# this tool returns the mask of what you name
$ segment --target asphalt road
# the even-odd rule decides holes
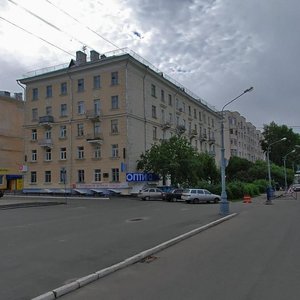
[[[173,203],[158,201],[143,202],[135,198],[114,198],[110,200],[98,200],[94,199],[84,200],[75,199],[69,200],[67,205],[21,208],[0,211],[0,267],[1,271],[0,280],[0,299],[11,300],[27,300],[79,278],[121,261],[126,258],[193,229],[219,218],[219,206],[212,204],[189,205],[184,203]],[[237,205],[236,210],[241,206]]]
[[[62,297],[61,300],[97,300],[101,299],[112,300],[154,300],[163,300],[167,299],[178,300],[186,299],[192,300],[300,300],[300,254],[300,237],[299,233],[300,223],[300,200],[288,199],[279,199],[274,201],[274,205],[266,205],[260,201],[244,205],[243,209],[237,216],[230,220],[181,242],[155,255],[154,259],[146,263],[138,263],[123,269]]]

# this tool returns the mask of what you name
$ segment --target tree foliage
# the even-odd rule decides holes
[[[284,125],[279,126],[274,122],[272,122],[268,125],[264,125],[264,130],[262,134],[264,138],[261,142],[262,149],[266,152],[269,145],[280,140],[285,137],[286,141],[279,142],[274,144],[275,145],[270,146],[270,161],[280,166],[283,165],[283,157],[294,149],[296,145],[300,145],[300,134],[294,133],[292,129]],[[286,157],[287,166],[291,166],[293,161],[295,160],[296,155],[292,154]]]
[[[170,178],[173,185],[179,184],[184,185],[195,185],[200,180],[208,180],[212,181],[216,180],[218,172],[213,158],[207,154],[200,154],[192,147],[187,139],[181,136],[174,136],[167,140],[163,140],[161,143],[153,145],[150,149],[140,156],[140,158],[137,162],[137,169],[148,172],[150,171],[160,175],[163,180],[168,176]]]

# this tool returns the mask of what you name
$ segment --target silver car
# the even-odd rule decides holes
[[[142,199],[140,200],[149,200],[160,199],[160,200],[162,199],[163,191],[157,188],[148,188],[139,192],[138,197]]]
[[[180,198],[188,203],[211,203],[209,202],[218,203],[221,199],[221,197],[219,195],[213,194],[207,190],[205,189],[185,189],[182,194]]]

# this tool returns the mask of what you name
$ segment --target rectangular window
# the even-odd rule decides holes
[[[112,168],[112,182],[119,182],[119,169],[117,168]]]
[[[161,101],[164,102],[165,102],[165,95],[164,90],[161,90]]]
[[[98,115],[96,116],[100,115],[101,108],[101,104],[100,99],[94,99],[94,111],[95,115]]]
[[[77,91],[79,92],[83,92],[84,90],[84,79],[78,79],[77,86]]]
[[[67,132],[66,125],[61,125],[60,128],[60,138],[66,138],[67,134]]]
[[[100,159],[101,157],[101,146],[97,145],[94,150],[94,158],[96,159]]]
[[[153,84],[151,84],[151,96],[155,97],[156,99],[156,86]]]
[[[118,85],[118,72],[112,72],[111,75],[111,85]]]
[[[60,171],[60,183],[64,183],[64,185],[67,181],[67,173],[65,168],[61,168]]]
[[[94,133],[95,137],[99,137],[101,132],[101,126],[100,122],[95,122],[94,125]]]
[[[113,144],[112,147],[112,157],[119,157],[119,153],[118,144]]]
[[[84,159],[84,147],[83,146],[79,146],[78,148],[77,146],[77,158],[80,159]]]
[[[85,179],[85,175],[84,170],[80,169],[82,170],[78,170],[78,183],[84,183]]]
[[[60,114],[62,117],[67,116],[67,104],[61,104],[60,110]]]
[[[156,110],[156,106],[152,105],[152,118],[157,118]]]
[[[99,182],[101,181],[101,169],[95,169],[94,172],[94,181]]]
[[[114,95],[116,96],[112,96],[111,99],[111,105],[112,109],[118,109],[119,106],[118,95]]]
[[[168,94],[168,102],[169,106],[172,106],[172,95],[170,94]]]
[[[46,85],[46,98],[48,98],[52,97],[52,85],[48,85],[47,87]]]
[[[38,100],[38,95],[39,97],[38,92],[38,88],[33,88],[32,91],[32,100]]]
[[[61,85],[60,89],[61,95],[67,95],[67,84],[68,83],[65,82],[61,83]]]
[[[31,161],[37,161],[37,150],[32,150],[31,155]]]
[[[77,136],[80,137],[84,136],[84,124],[83,123],[79,123],[78,125],[77,123]]]
[[[36,171],[32,171],[30,174],[30,182],[32,183],[36,183],[37,181],[37,172]]]
[[[77,112],[80,116],[81,115],[85,113],[84,101],[78,101],[77,104]]]
[[[156,140],[157,138],[157,127],[153,126],[153,140]]]
[[[112,120],[111,121],[111,133],[113,134],[117,134],[119,132],[118,129],[118,120],[116,119]]]
[[[52,116],[52,107],[51,106],[47,106],[46,109],[46,115],[48,116]]]
[[[192,115],[191,106],[188,106],[188,113],[190,117]]]
[[[67,158],[67,152],[66,147],[62,147],[61,149],[60,147],[60,160],[66,160]]]
[[[51,183],[51,171],[45,171],[45,183]]]
[[[45,132],[45,139],[51,139],[52,134],[51,129],[47,129]]]
[[[32,121],[37,121],[38,119],[38,109],[37,108],[33,108],[32,111]]]
[[[197,119],[197,112],[195,108],[194,111],[194,118]]]
[[[36,141],[37,139],[37,130],[36,129],[32,129],[31,133],[31,137],[32,141]]]
[[[99,89],[101,86],[100,75],[96,75],[98,76],[94,76],[93,79],[93,88],[95,89]]]
[[[45,160],[47,161],[51,161],[52,159],[52,152],[50,148],[47,148],[45,154]]]

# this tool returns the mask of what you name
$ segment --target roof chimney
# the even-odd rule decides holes
[[[94,62],[95,61],[99,60],[99,53],[97,51],[93,50],[91,50],[90,53],[90,61]]]
[[[86,63],[86,60],[87,56],[84,52],[80,51],[77,51],[76,54],[76,63],[79,65]]]

